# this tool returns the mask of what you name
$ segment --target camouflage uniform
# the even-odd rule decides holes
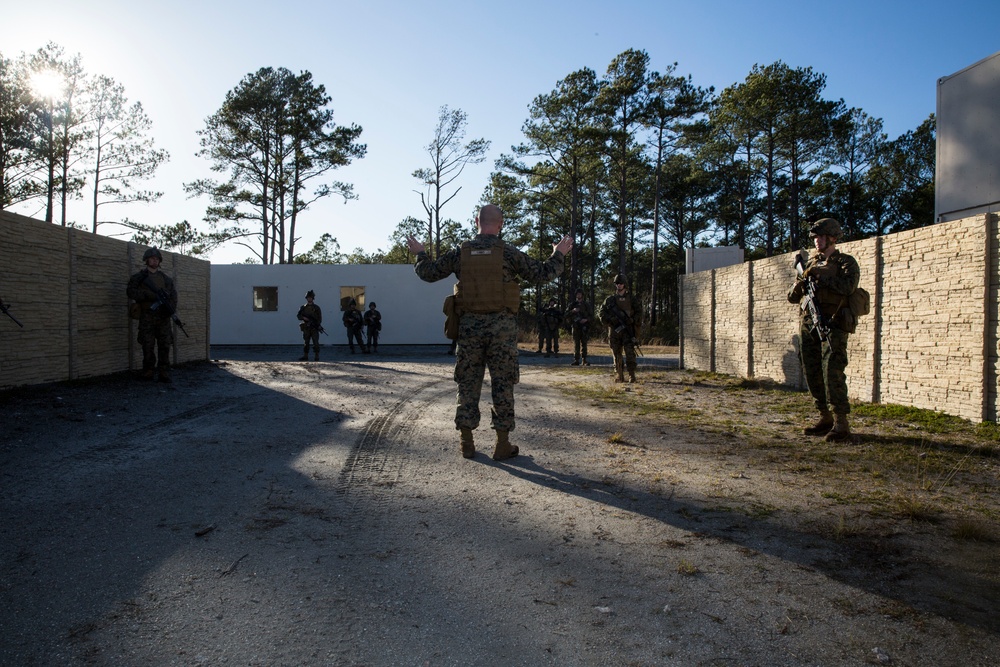
[[[827,260],[816,252],[806,263],[805,271],[816,279],[818,304],[822,317],[831,326],[827,342],[821,341],[808,310],[802,309],[800,325],[800,355],[808,388],[820,413],[830,410],[837,414],[846,415],[850,412],[845,370],[848,362],[847,349],[849,334],[854,331],[855,321],[847,305],[847,298],[857,288],[860,278],[860,267],[853,257],[835,249]],[[804,295],[804,283],[798,280],[787,294],[790,303],[800,303]]]
[[[307,303],[300,307],[297,314],[297,319],[300,320],[300,328],[302,332],[304,342],[303,355],[300,360],[304,361],[308,359],[308,353],[311,342],[314,353],[314,360],[319,360],[319,342],[320,330],[322,323],[322,312],[320,307],[314,303]],[[312,294],[311,289],[307,298]]]
[[[609,329],[609,344],[611,348],[615,369],[615,379],[620,382],[624,380],[624,371],[628,370],[630,381],[635,382],[636,360],[636,352],[633,340],[638,333],[641,321],[641,305],[638,299],[632,295],[627,289],[621,297],[616,294],[610,295],[601,306],[600,313],[600,319]],[[616,308],[627,315],[632,321],[632,326],[620,321],[616,313]]]
[[[166,380],[169,367],[169,354],[173,338],[170,313],[176,310],[178,296],[171,278],[162,271],[150,272],[147,267],[131,276],[127,288],[127,295],[139,305],[140,309],[137,340],[143,350],[143,377],[151,378],[154,368],[159,368],[162,379]],[[152,308],[158,302],[157,290],[162,290],[167,296],[172,310],[160,307]]]
[[[374,302],[369,305],[369,309],[364,314],[364,322],[366,326],[367,342],[369,349],[373,352],[377,352],[379,334],[381,330],[381,314],[375,307]]]
[[[547,282],[561,274],[563,269],[563,253],[556,251],[545,263],[535,260],[513,246],[503,243],[497,235],[478,234],[473,240],[442,254],[435,262],[424,252],[418,253],[415,268],[416,275],[426,282],[438,281],[454,274],[458,277],[460,293],[457,300],[457,307],[461,311],[456,363],[454,378],[458,385],[458,404],[455,417],[456,429],[476,429],[480,421],[479,401],[486,367],[490,371],[492,391],[492,427],[499,432],[510,432],[515,426],[513,389],[519,379],[516,314],[510,307],[499,308],[491,312],[467,312],[463,307],[462,256],[465,251],[474,261],[502,247],[502,282],[512,287],[515,297],[518,279],[534,283]],[[465,284],[466,292],[476,286]]]
[[[548,307],[541,310],[539,314],[539,352],[541,352],[544,345],[546,355],[559,353],[559,331],[562,318],[562,314],[556,306],[553,299]]]
[[[344,312],[342,320],[347,332],[347,337],[352,355],[355,351],[354,346],[355,339],[364,354],[369,351],[364,343],[362,336],[363,324],[363,318],[361,313],[357,310],[355,301],[351,301],[348,307]]]
[[[573,365],[579,365],[582,357],[583,365],[588,365],[587,358],[587,345],[589,334],[589,325],[592,315],[590,307],[584,299],[577,299],[570,304],[566,314],[565,326],[572,331],[574,343],[574,360]]]

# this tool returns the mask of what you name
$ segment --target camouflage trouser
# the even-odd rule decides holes
[[[587,342],[588,332],[586,327],[574,326],[573,329],[574,351],[574,359],[581,359],[581,352],[584,359],[588,356],[587,349]]]
[[[455,418],[456,428],[476,429],[481,421],[479,404],[485,369],[489,368],[492,393],[492,428],[502,431],[511,431],[515,428],[514,409],[514,386],[519,380],[516,318],[505,312],[494,314],[478,314],[468,313],[461,316],[454,378],[458,385],[458,401]]]
[[[612,353],[616,374],[623,375],[623,369],[630,373],[634,373],[636,369],[636,353],[631,337],[620,334],[612,330],[609,334],[609,343]]]
[[[304,353],[308,351],[311,342],[314,352],[318,353],[319,349],[319,339],[320,333],[317,329],[306,327],[303,331],[304,349]]]
[[[355,339],[361,349],[364,350],[365,346],[362,336],[362,327],[357,327],[355,328],[347,328],[347,337],[348,343],[353,352]]]
[[[546,352],[553,352],[558,353],[559,345],[559,341],[558,332],[546,331],[540,333],[539,341],[539,351],[544,347]]]
[[[367,337],[367,344],[369,348],[373,349],[377,348],[379,335],[379,329],[375,326],[368,326],[366,331]]]
[[[818,410],[830,410],[839,414],[848,414],[850,410],[845,370],[848,362],[847,347],[849,334],[833,326],[826,343],[820,341],[819,336],[807,325],[803,325],[800,330],[800,355],[808,388]]]
[[[159,318],[144,312],[140,317],[138,324],[138,335],[137,340],[141,346],[143,353],[143,370],[151,370],[157,366],[157,358],[159,361],[159,367],[164,368],[169,367],[169,358],[170,346],[173,342],[172,323],[169,318]]]

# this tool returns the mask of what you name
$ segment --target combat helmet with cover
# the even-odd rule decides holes
[[[819,220],[812,224],[809,231],[810,238],[822,235],[838,238],[842,237],[842,230],[839,222],[833,218],[827,217]]]
[[[150,247],[144,252],[143,257],[143,262],[146,263],[150,257],[155,257],[162,262],[163,258],[161,252],[155,247]]]

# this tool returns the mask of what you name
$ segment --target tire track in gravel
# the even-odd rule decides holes
[[[429,388],[442,386],[442,378],[435,378],[426,381],[409,392],[380,415],[371,420],[355,443],[338,477],[335,487],[336,492],[347,499],[349,510],[346,515],[353,518],[352,523],[361,524],[373,510],[383,510],[388,504],[392,488],[402,479],[405,457],[398,454],[399,450],[415,427],[418,420],[409,416],[424,412],[421,408],[438,400],[444,395],[455,393],[452,386],[422,395]],[[362,504],[365,511],[358,511]]]

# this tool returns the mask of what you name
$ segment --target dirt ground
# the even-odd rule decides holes
[[[494,463],[488,417],[476,433],[479,452],[472,461],[460,458],[454,422],[453,360],[439,348],[385,348],[377,355],[350,355],[340,348],[324,348],[322,362],[297,362],[298,348],[214,348],[212,361],[178,368],[170,386],[120,376],[0,393],[0,665],[343,665],[347,666],[592,665],[862,665],[997,666],[1000,644],[998,451],[992,434],[957,421],[927,425],[918,415],[857,408],[857,441],[836,446],[800,434],[811,413],[803,393],[679,369],[669,350],[646,350],[636,386],[611,383],[606,349],[593,350],[589,368],[525,351],[516,393],[518,425],[511,438],[523,455]]]

